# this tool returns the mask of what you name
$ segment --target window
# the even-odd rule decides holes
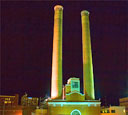
[[[108,109],[107,112],[108,113],[110,113]]]
[[[78,110],[76,109],[72,111],[71,114],[72,115],[81,115],[81,112]]]
[[[102,110],[101,113],[110,113],[110,111],[108,110]]]
[[[111,113],[115,113],[115,110],[111,110]]]
[[[73,82],[72,85],[73,88],[78,88],[78,82]]]

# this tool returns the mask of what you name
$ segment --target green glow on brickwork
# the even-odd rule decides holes
[[[86,97],[86,99],[93,99],[91,100],[95,99],[94,88],[93,72],[92,56],[91,47],[90,31],[89,22],[89,12],[85,10],[81,12],[82,29],[82,40],[83,56],[83,85],[84,93]]]
[[[71,114],[72,115],[81,115],[81,112],[78,110],[76,109],[72,111]]]
[[[48,102],[48,104],[54,104],[52,105],[56,104],[55,105],[57,104],[60,105],[58,104],[62,105],[60,104],[67,105],[92,105],[97,106],[95,105],[100,105],[100,102]]]
[[[62,97],[62,27],[63,19],[62,21],[63,17],[63,7],[59,5],[56,5],[54,8],[54,28],[53,43],[53,48],[52,63],[52,78],[51,83],[52,81],[51,90],[51,98],[54,99],[61,99]]]

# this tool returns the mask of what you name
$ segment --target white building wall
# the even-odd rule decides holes
[[[103,112],[105,112],[100,114],[102,115],[126,115],[125,107],[123,106],[110,106],[109,108],[105,108],[101,110]],[[109,113],[105,113],[107,112],[108,109],[109,111]],[[114,112],[115,110],[115,114]]]

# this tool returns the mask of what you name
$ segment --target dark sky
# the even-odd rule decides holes
[[[63,30],[63,84],[66,84],[68,78],[73,77],[79,77],[81,80],[81,87],[82,85],[82,44],[81,19],[80,12],[83,10],[88,10],[90,13],[90,26],[92,47],[93,63],[94,69],[95,89],[96,99],[103,99],[106,97],[108,104],[118,104],[118,98],[121,97],[128,96],[128,76],[127,72],[128,66],[127,54],[128,46],[128,2],[68,2],[63,2],[2,2],[1,10],[2,16],[1,14],[2,49],[2,53],[1,60],[2,64],[1,79],[1,94],[15,95],[13,94],[18,93],[22,96],[26,91],[29,96],[41,96],[50,95],[52,58],[53,23],[54,19],[54,6],[58,4],[62,5],[64,7]]]

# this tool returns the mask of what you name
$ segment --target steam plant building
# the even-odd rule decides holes
[[[54,8],[54,24],[53,41],[53,45],[52,64],[52,68],[51,87],[51,98],[45,100],[45,105],[47,105],[47,112],[46,114],[46,110],[44,114],[47,115],[100,115],[100,106],[101,102],[99,100],[95,100],[94,87],[93,68],[92,60],[91,43],[90,36],[89,17],[89,12],[85,10],[81,12],[82,33],[82,39],[83,59],[83,93],[84,94],[80,93],[80,79],[73,76],[69,79],[68,79],[67,83],[63,88],[63,84],[62,65],[62,39],[63,19],[63,7],[60,5],[56,5]]]

